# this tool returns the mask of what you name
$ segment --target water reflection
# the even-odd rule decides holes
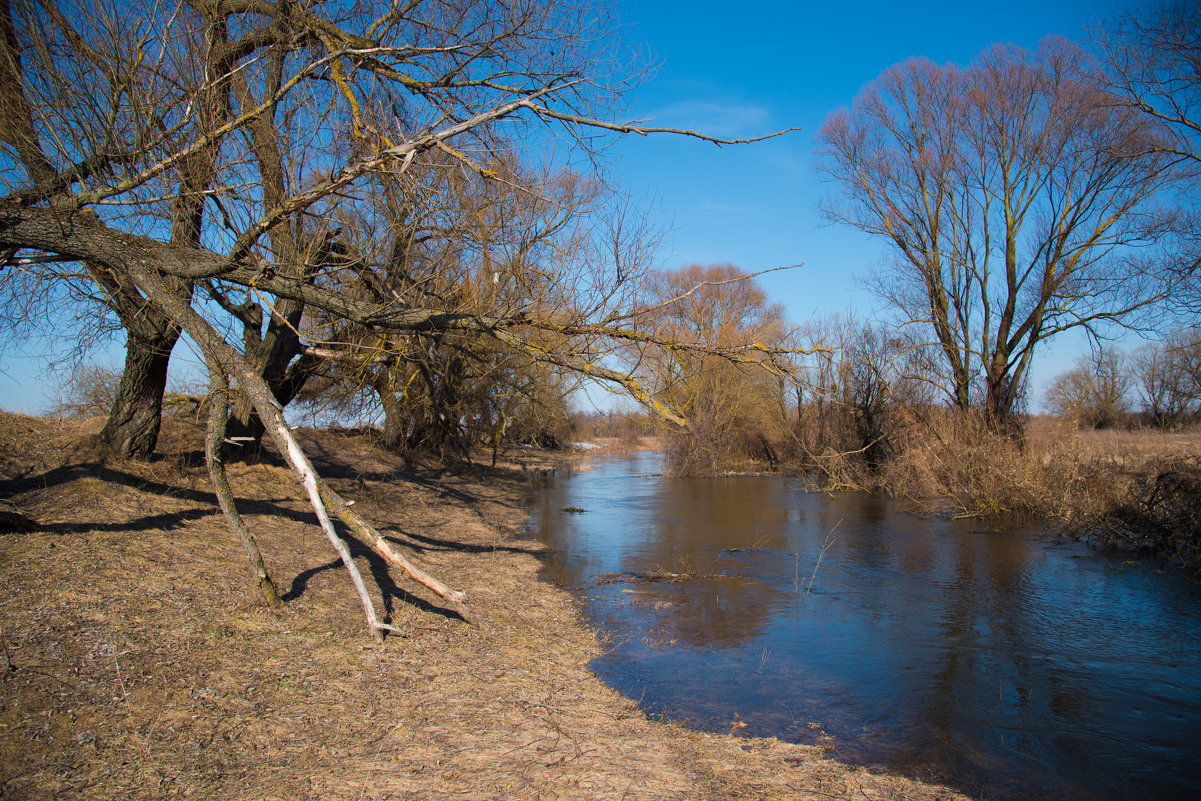
[[[908,515],[881,497],[808,494],[794,481],[772,477],[666,480],[654,455],[598,459],[589,470],[554,481],[535,495],[531,526],[552,547],[547,569],[554,581],[578,589],[594,622],[608,633],[615,645],[593,668],[607,681],[658,714],[714,729],[745,722],[747,733],[829,744],[840,758],[945,780],[991,798],[1195,798],[1201,788],[1201,595],[1195,584],[1152,569],[1107,561],[1074,544],[1047,544],[1037,531],[995,531]],[[679,583],[638,579],[653,572],[694,575]]]

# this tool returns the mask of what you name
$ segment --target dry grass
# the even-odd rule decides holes
[[[1151,428],[1141,429],[1074,430],[1068,424],[1048,418],[1038,418],[1032,426],[1031,438],[1066,438],[1073,441],[1084,457],[1095,460],[1105,460],[1120,466],[1137,465],[1183,457],[1190,458],[1201,458],[1201,427],[1177,431],[1163,431]]]
[[[1070,515],[1063,515],[1073,531],[1107,545],[1130,548],[1171,559],[1193,568],[1201,568],[1201,428],[1181,432],[1121,431],[1089,432],[1080,436],[1080,447],[1091,480],[1081,482],[1080,497]]]
[[[320,470],[405,552],[470,597],[463,615],[391,573],[367,551],[356,552],[381,607],[405,633],[376,646],[367,635],[350,582],[306,509],[291,476],[278,462],[231,466],[231,484],[287,602],[278,612],[259,605],[240,552],[216,510],[199,462],[200,428],[168,420],[159,457],[151,463],[103,462],[71,444],[99,423],[57,422],[0,413],[0,494],[40,524],[34,532],[0,534],[0,798],[10,799],[343,799],[515,798],[682,799],[933,799],[958,797],[944,789],[833,763],[812,747],[695,732],[646,720],[635,704],[605,687],[586,667],[601,650],[567,593],[538,579],[538,544],[522,538],[523,463],[465,478],[411,468],[361,437],[310,432],[304,438]]]
[[[993,431],[978,421],[948,414],[910,425],[900,439],[895,456],[885,464],[880,474],[881,484],[892,493],[930,511],[957,517],[987,517],[1022,516],[1045,518],[1054,516],[1066,503],[1068,490],[1079,471],[1079,454],[1059,429],[1029,435],[1023,444],[1005,435]]]
[[[897,454],[881,473],[881,484],[891,492],[935,513],[966,517],[1019,518],[1052,523],[1077,536],[1157,554],[1191,565],[1201,565],[1201,429],[1181,432],[1097,430],[1083,431],[1068,423],[1045,417],[1033,420],[1021,441],[993,432],[976,422],[947,416],[910,429]]]

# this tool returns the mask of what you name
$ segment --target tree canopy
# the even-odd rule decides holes
[[[1133,108],[1114,105],[1089,68],[1087,54],[1069,43],[1049,38],[1033,53],[1014,47],[993,46],[964,68],[915,59],[888,69],[864,89],[851,107],[833,113],[819,132],[821,167],[836,183],[837,193],[826,209],[828,216],[889,242],[893,258],[874,285],[912,334],[913,346],[926,354],[931,375],[956,407],[966,410],[979,402],[992,422],[1003,423],[1016,408],[1037,346],[1064,331],[1132,321],[1134,314],[1161,297],[1169,284],[1160,258],[1169,235],[1177,231],[1182,218],[1165,194],[1178,177],[1174,157],[1164,149],[1169,134]]]
[[[182,330],[208,361],[214,393],[234,389],[234,423],[261,426],[295,470],[331,543],[354,578],[373,632],[384,630],[328,513],[406,574],[453,601],[463,597],[403,558],[317,476],[287,427],[281,411],[321,360],[333,355],[363,364],[394,359],[412,344],[410,335],[469,334],[488,348],[612,383],[650,401],[634,376],[605,358],[621,342],[655,342],[632,299],[651,266],[642,258],[638,226],[611,203],[608,227],[597,222],[579,247],[564,247],[564,236],[538,235],[530,248],[517,232],[498,260],[496,225],[551,219],[558,204],[576,203],[558,189],[577,180],[555,165],[531,174],[529,167],[561,145],[591,157],[611,134],[668,132],[614,121],[622,93],[638,73],[626,69],[605,4],[528,0],[415,0],[405,3],[190,0],[177,4],[100,1],[62,6],[49,0],[0,2],[0,251],[9,298],[29,287],[81,282],[119,318],[128,336],[126,366],[104,437],[119,452],[138,455],[154,447],[167,362]],[[413,259],[403,252],[420,224],[437,231],[436,205],[451,202],[447,184],[463,190],[441,258]],[[226,512],[259,573],[252,543],[228,507]],[[421,291],[398,291],[395,281],[407,269]],[[210,442],[221,443],[228,421],[215,414]],[[221,496],[221,459],[210,450],[210,468]],[[380,213],[380,193],[392,192],[393,207]],[[480,194],[479,182],[506,188]]]

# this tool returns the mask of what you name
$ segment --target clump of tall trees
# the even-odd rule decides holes
[[[1175,331],[1161,342],[1144,347],[1133,354],[1133,376],[1141,406],[1141,412],[1152,425],[1162,429],[1173,429],[1201,422],[1201,330],[1193,328]]]
[[[1058,375],[1047,388],[1047,404],[1049,412],[1074,421],[1082,428],[1107,428],[1143,425],[1166,430],[1178,429],[1201,422],[1201,330],[1192,328],[1175,330],[1161,341],[1148,344],[1129,354],[1114,348],[1102,349],[1079,358],[1075,367]]]
[[[0,279],[11,337],[41,327],[90,335],[96,321],[121,326],[127,356],[101,441],[120,456],[146,457],[156,443],[168,365],[182,336],[207,364],[211,417],[206,458],[219,501],[268,602],[279,599],[251,531],[240,520],[223,467],[230,441],[250,450],[266,437],[290,465],[354,583],[373,634],[386,631],[333,520],[407,576],[452,602],[465,598],[407,559],[321,480],[290,431],[282,412],[316,379],[351,396],[371,391],[413,425],[388,432],[399,443],[421,442],[451,454],[463,450],[466,425],[501,431],[522,416],[521,404],[547,405],[565,375],[586,376],[650,400],[623,354],[628,344],[678,346],[643,323],[642,290],[650,269],[645,228],[608,192],[554,160],[564,147],[591,157],[608,134],[668,132],[615,121],[623,94],[636,80],[605,4],[515,0],[373,3],[102,2],[72,5],[36,0],[0,3]]]
[[[1195,113],[1201,92],[1195,61],[1201,28],[1201,3],[1175,1],[1121,17],[1083,45],[1049,38],[1033,51],[1011,46],[993,46],[964,66],[913,59],[892,67],[866,86],[851,106],[834,112],[819,131],[819,166],[833,185],[826,216],[877,238],[888,250],[870,285],[883,303],[883,331],[893,353],[880,353],[874,331],[860,330],[805,370],[816,379],[800,419],[807,420],[808,452],[864,453],[863,461],[880,467],[882,455],[915,433],[940,405],[954,411],[964,431],[986,430],[1003,434],[1020,450],[1031,367],[1039,350],[1065,332],[1084,333],[1098,341],[1130,328],[1148,333],[1176,325],[1186,332],[1195,326],[1199,258],[1196,208],[1201,131]],[[1114,350],[1103,350],[1056,380],[1047,395],[1053,409],[1093,427],[1124,423],[1136,385],[1147,417],[1159,425],[1180,425],[1190,415],[1186,334],[1179,332],[1127,362]],[[910,402],[898,403],[897,388],[903,385]]]

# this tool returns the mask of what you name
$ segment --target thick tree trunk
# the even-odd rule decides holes
[[[118,454],[126,457],[149,458],[156,445],[171,353],[181,333],[178,325],[145,301],[125,276],[100,265],[86,262],[94,280],[106,290],[109,301],[128,332],[126,361],[115,402],[99,440]],[[199,249],[206,198],[205,191],[213,178],[219,144],[218,140],[196,150],[180,161],[180,182],[172,205],[171,244],[182,249]],[[224,21],[211,20],[207,35],[205,58],[206,75],[224,75],[230,68]],[[203,129],[212,130],[228,117],[228,87],[213,86],[201,93],[196,110]],[[189,301],[193,290],[191,280],[163,277],[168,290]]]
[[[342,498],[320,478],[292,434],[279,407],[266,383],[253,367],[236,351],[193,309],[188,301],[173,294],[151,266],[132,261],[128,266],[129,273],[147,296],[188,333],[209,360],[224,374],[236,377],[242,389],[250,399],[259,417],[267,423],[266,430],[304,488],[323,531],[349,573],[361,602],[372,636],[382,640],[382,631],[398,631],[395,627],[379,620],[363,579],[346,545],[337,534],[329,515],[331,510],[356,537],[382,557],[387,563],[400,569],[409,577],[451,602],[460,603],[466,599],[464,593],[454,590],[423,571],[396,552],[382,535],[358,516]]]
[[[382,433],[382,441],[383,447],[390,451],[401,452],[407,449],[408,439],[406,430],[409,421],[402,403],[396,398],[392,383],[386,372],[384,377],[377,381],[374,386],[384,411],[384,421]]]
[[[179,329],[169,324],[159,336],[148,338],[129,332],[124,368],[109,417],[99,436],[100,441],[118,455],[129,458],[148,459],[155,448],[160,427],[162,404],[171,352],[179,337]]]
[[[1019,379],[1009,374],[995,377],[989,376],[985,401],[985,421],[992,430],[1015,439],[1020,439],[1022,432],[1020,417],[1015,408],[1018,401],[1017,383]]]

